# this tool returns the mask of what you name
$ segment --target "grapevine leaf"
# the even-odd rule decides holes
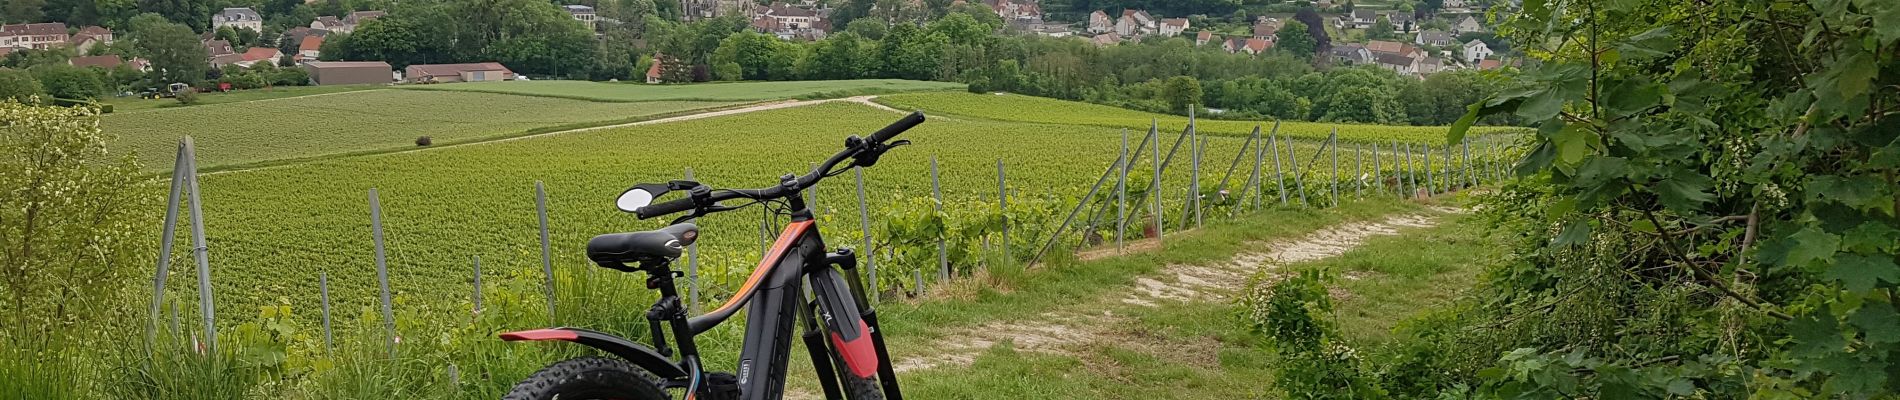
[[[1797,353],[1812,357],[1837,352],[1847,344],[1839,332],[1837,321],[1831,317],[1824,315],[1815,315],[1811,314],[1797,319],[1790,323],[1789,332],[1797,343],[1792,349]]]
[[[1900,24],[1890,23],[1878,23],[1872,25],[1874,30],[1881,42],[1890,44],[1900,39]],[[1875,2],[1873,4],[1884,5],[1884,9],[1877,12],[1872,20],[1881,21],[1900,21],[1900,5],[1896,5],[1891,2]]]
[[[1663,98],[1664,86],[1652,83],[1643,79],[1631,79],[1614,84],[1610,89],[1608,94],[1603,100],[1605,108],[1617,116],[1627,116],[1649,108],[1661,103]]]
[[[1884,223],[1876,221],[1864,221],[1858,226],[1845,232],[1842,236],[1841,249],[1871,253],[1890,251],[1895,244],[1893,238],[1900,237],[1900,229],[1896,229]]]
[[[1666,208],[1681,213],[1689,213],[1696,210],[1700,205],[1713,199],[1713,195],[1706,192],[1713,186],[1713,181],[1708,177],[1696,172],[1680,169],[1673,172],[1669,177],[1662,180],[1656,187],[1657,193]]]
[[[1886,376],[1882,368],[1875,363],[1864,361],[1851,354],[1842,353],[1833,355],[1823,360],[1822,368],[1828,371],[1832,374],[1823,386],[1826,391],[1843,394],[1863,394],[1862,396],[1851,396],[1857,398],[1865,398],[1864,394],[1876,392],[1885,384]]]
[[[1840,72],[1837,83],[1841,98],[1851,98],[1859,95],[1866,91],[1872,80],[1878,72],[1873,55],[1866,52],[1855,52],[1855,54],[1844,60],[1838,66]]]
[[[1557,146],[1558,159],[1562,165],[1578,165],[1589,152],[1590,137],[1580,124],[1566,124],[1564,128],[1550,138]]]
[[[1841,239],[1837,236],[1813,227],[1808,227],[1792,235],[1793,245],[1788,251],[1785,259],[1786,265],[1803,266],[1817,260],[1825,260],[1831,258],[1839,247]]]
[[[1590,234],[1592,228],[1586,219],[1576,219],[1567,224],[1561,233],[1552,244],[1558,246],[1571,246],[1584,244],[1589,240]]]
[[[1826,278],[1841,281],[1848,290],[1857,293],[1864,293],[1876,286],[1876,280],[1885,281],[1891,283],[1900,283],[1900,265],[1896,265],[1891,257],[1883,255],[1873,256],[1845,253],[1836,256],[1836,262],[1823,273]]]
[[[1860,329],[1868,342],[1873,343],[1893,343],[1900,342],[1900,314],[1896,312],[1892,306],[1882,303],[1869,303],[1861,307],[1848,317],[1848,321]]]
[[[1843,177],[1835,175],[1815,177],[1808,185],[1809,192],[1861,211],[1878,210],[1885,210],[1891,213],[1892,203],[1879,192],[1885,185],[1879,178],[1868,175],[1858,175],[1850,177]]]

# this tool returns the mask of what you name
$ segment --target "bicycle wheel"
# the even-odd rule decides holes
[[[610,400],[666,400],[670,398],[655,384],[659,380],[655,376],[623,360],[595,357],[580,357],[555,363],[537,372],[513,387],[503,400],[576,400],[587,399]]]

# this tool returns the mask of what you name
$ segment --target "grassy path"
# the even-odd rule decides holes
[[[908,395],[919,398],[1210,399],[1275,397],[1270,384],[1275,362],[1263,338],[1245,326],[1233,301],[1251,279],[1271,279],[1299,268],[1327,268],[1344,274],[1337,286],[1343,325],[1355,337],[1378,338],[1396,322],[1459,293],[1451,288],[1468,287],[1484,254],[1482,241],[1469,239],[1477,234],[1455,210],[1437,207],[1359,203],[1328,211],[1273,210],[1244,221],[1169,236],[1165,251],[1114,256],[1007,277],[978,277],[968,287],[952,288],[933,300],[887,308],[891,316],[892,353]],[[917,324],[939,313],[961,316],[955,323]],[[985,310],[983,303],[1019,305],[1008,311]],[[1078,274],[1096,275],[1097,279],[1076,284]],[[790,398],[818,398],[807,385],[805,393]]]

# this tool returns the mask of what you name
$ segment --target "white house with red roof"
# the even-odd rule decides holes
[[[1159,34],[1163,36],[1177,36],[1183,34],[1190,26],[1190,22],[1185,18],[1169,18],[1161,20],[1158,29]]]
[[[1090,14],[1087,27],[1088,32],[1094,34],[1104,33],[1114,31],[1116,26],[1116,21],[1101,10],[1096,10]]]
[[[67,44],[70,38],[65,24],[60,22],[51,22],[49,23],[36,23],[0,25],[0,47],[7,47],[27,49],[46,49]]]

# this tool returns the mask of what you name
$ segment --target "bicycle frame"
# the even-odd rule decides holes
[[[844,399],[841,386],[843,374],[878,381],[887,399],[902,399],[874,311],[864,299],[864,288],[856,268],[856,257],[848,248],[829,253],[801,194],[789,195],[792,219],[736,294],[721,306],[698,317],[687,318],[674,281],[676,274],[666,262],[639,266],[649,274],[647,287],[660,290],[661,297],[647,314],[656,348],[604,333],[574,328],[558,328],[505,333],[500,338],[510,341],[564,340],[596,348],[625,359],[665,380],[663,388],[688,388],[687,399],[694,399],[706,376],[694,338],[749,305],[744,340],[735,375],[743,400],[775,400],[782,397],[795,321],[803,321],[803,339],[827,399]],[[664,322],[673,330],[673,341],[681,353],[677,361],[672,360],[658,323]],[[805,287],[811,287],[811,300],[805,299]]]

